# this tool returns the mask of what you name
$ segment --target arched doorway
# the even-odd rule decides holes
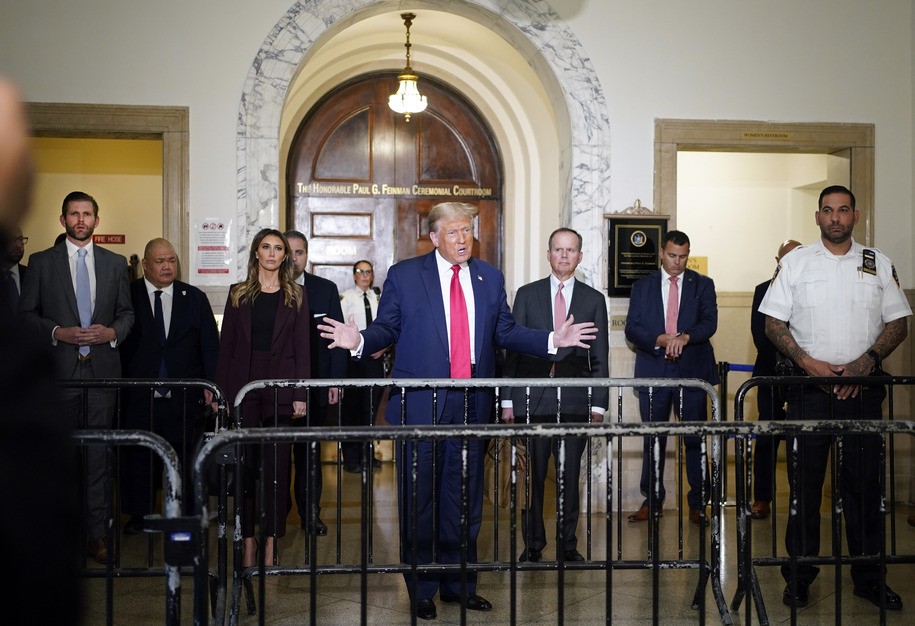
[[[477,110],[458,91],[431,79],[423,79],[422,88],[429,100],[428,108],[409,122],[388,108],[387,99],[396,83],[396,73],[388,72],[360,76],[332,90],[314,106],[297,130],[287,161],[287,222],[308,236],[310,270],[337,283],[341,290],[352,287],[351,264],[364,257],[375,263],[377,283],[382,283],[391,264],[431,250],[426,219],[430,208],[441,201],[468,201],[481,207],[475,230],[475,255],[497,266],[501,263],[502,165],[492,134]]]

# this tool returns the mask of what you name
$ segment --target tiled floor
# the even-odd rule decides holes
[[[509,571],[481,573],[478,592],[495,604],[492,613],[467,613],[466,623],[509,624],[601,624],[609,614],[614,625],[652,623],[652,571],[637,569],[615,569],[609,574],[605,571],[564,571],[563,610],[559,611],[558,571],[518,571],[513,589]],[[317,538],[319,563],[358,564],[359,534],[359,476],[344,474],[339,522],[335,506],[336,472],[327,465],[323,518],[331,527],[328,536]],[[150,578],[114,578],[113,623],[134,626],[165,623],[165,577]],[[322,575],[317,579],[316,624],[359,624],[361,620],[361,577],[353,574]],[[271,576],[266,578],[266,624],[277,625],[310,623],[310,578],[306,576]],[[397,525],[394,465],[387,463],[373,478],[375,492],[373,561],[379,564],[397,562]],[[386,573],[366,576],[365,624],[409,624],[409,602],[402,575]],[[658,610],[662,624],[698,624],[701,613],[690,606],[698,578],[696,570],[666,569],[659,571]],[[660,522],[661,559],[675,559],[681,545],[685,558],[696,558],[701,531],[684,520],[681,532],[676,510],[669,509]],[[797,613],[799,623],[828,624],[837,622],[834,569],[826,567],[811,589],[811,605]],[[648,525],[629,523],[610,517],[611,537],[620,537],[611,541],[611,556],[615,559],[619,545],[624,560],[646,559]],[[736,589],[736,516],[734,507],[724,507],[721,587],[725,604],[729,607]],[[790,623],[790,610],[780,602],[784,584],[776,567],[756,568],[770,624]],[[906,610],[886,615],[888,624],[910,624],[915,606],[915,565],[892,565],[887,583],[902,594]],[[506,511],[499,513],[499,558],[495,558],[493,508],[488,502],[480,542],[480,562],[509,560],[509,531]],[[852,594],[847,568],[842,574],[841,617],[845,624],[878,624],[878,609]],[[289,517],[288,534],[280,543],[282,566],[304,564],[307,537],[294,514]],[[84,624],[105,624],[105,579],[88,579]],[[766,554],[771,542],[772,524],[776,524],[776,546],[782,556],[784,514],[774,519],[752,522],[754,554]],[[143,536],[121,536],[121,568],[144,566],[149,540]],[[896,512],[898,554],[915,554],[915,529],[906,524],[906,516],[915,510],[901,505]],[[594,514],[590,530],[592,559],[605,559],[606,533],[604,517]],[[192,579],[183,578],[181,623],[192,624]],[[436,601],[439,624],[461,624],[460,608]],[[710,586],[705,593],[705,619],[710,623],[722,622]],[[244,600],[240,606],[239,624],[257,624],[258,617],[246,615]],[[734,623],[745,623],[747,600],[730,616]],[[588,530],[583,520],[579,529],[579,548],[585,553]],[[823,549],[829,546],[828,514],[824,518]],[[154,556],[159,559],[158,538],[154,538]],[[554,558],[549,545],[543,558]],[[751,623],[759,623],[754,609]],[[517,598],[512,613],[512,593]]]

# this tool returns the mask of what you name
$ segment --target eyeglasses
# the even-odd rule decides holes
[[[21,242],[23,244],[27,244],[29,240],[29,237],[25,237],[21,236],[19,237],[15,237],[14,236],[13,241]]]
[[[360,275],[366,275],[373,274],[373,270],[371,269],[364,269],[358,268],[354,270],[354,273]]]

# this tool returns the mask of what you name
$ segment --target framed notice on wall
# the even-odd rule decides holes
[[[655,270],[659,267],[659,252],[663,239],[667,232],[668,216],[657,216],[632,215],[608,217],[608,296],[613,297],[628,297],[634,282]]]

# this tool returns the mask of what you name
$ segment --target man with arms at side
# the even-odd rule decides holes
[[[94,244],[91,237],[99,222],[98,205],[93,197],[79,190],[68,194],[63,201],[60,222],[67,234],[65,241],[52,248],[32,255],[18,308],[26,323],[44,335],[54,348],[56,377],[61,380],[79,380],[121,377],[121,368],[118,345],[128,335],[134,320],[127,277],[127,262],[124,257]],[[101,563],[108,562],[110,552],[105,540],[109,525],[110,479],[105,470],[105,447],[101,445],[88,446],[86,464],[87,480],[86,527],[88,534],[88,553]],[[107,429],[111,427],[115,406],[115,389],[83,388],[63,389],[66,412],[76,429]],[[89,400],[83,402],[84,392]]]
[[[142,261],[143,277],[131,283],[130,289],[135,321],[130,333],[120,347],[123,371],[126,378],[199,379],[214,381],[219,349],[218,330],[209,300],[201,290],[177,279],[179,258],[167,239],[157,238],[147,243]],[[127,392],[123,428],[152,431],[163,436],[177,452],[181,464],[185,512],[192,509],[192,463],[200,430],[198,425],[204,407],[212,403],[212,393],[207,390],[162,387],[151,394],[149,389],[132,389]],[[121,478],[122,511],[131,516],[123,529],[126,534],[136,534],[143,530],[143,516],[152,512],[153,485],[160,483],[160,463],[151,464],[151,453],[145,448],[130,445],[122,453]]]
[[[27,267],[19,263],[24,255],[24,246],[28,241],[28,237],[24,237],[20,226],[14,226],[9,233],[9,237],[5,252],[0,260],[0,280],[3,290],[2,299],[10,315],[14,315],[18,309],[18,303],[21,292],[21,288]]]
[[[886,390],[882,385],[849,385],[840,378],[885,375],[879,366],[907,336],[907,318],[912,314],[890,259],[877,249],[864,247],[851,237],[859,216],[851,190],[837,184],[821,190],[815,220],[821,231],[820,241],[800,247],[782,259],[759,310],[766,315],[766,333],[776,348],[791,360],[800,373],[815,377],[836,377],[836,383],[826,388],[799,386],[788,389],[788,419],[881,419]],[[842,501],[849,555],[877,556],[881,550],[882,498],[880,471],[881,438],[876,435],[845,435],[841,471]],[[787,442],[792,493],[786,535],[787,553],[799,556],[819,555],[820,507],[829,451],[834,438],[830,435],[801,436]],[[902,609],[902,599],[887,586],[881,591],[885,570],[875,563],[851,563],[854,594],[893,611]],[[802,607],[809,603],[809,588],[819,568],[799,564],[795,575],[789,565],[781,568],[786,583],[782,601],[789,606]],[[795,460],[800,463],[797,477],[791,475]]]
[[[573,347],[560,349],[554,358],[544,359],[509,351],[506,356],[505,376],[513,378],[584,378],[605,379],[609,377],[608,317],[605,298],[600,292],[574,278],[575,271],[583,257],[581,236],[573,229],[559,228],[549,238],[547,258],[552,270],[550,276],[521,287],[516,296],[512,312],[517,322],[528,327],[546,330],[557,328],[572,314],[577,320],[594,322],[597,336],[588,349]],[[543,518],[544,486],[551,452],[558,477],[561,440],[565,445],[563,519],[560,531],[561,543],[555,551],[567,561],[581,561],[585,558],[578,552],[576,532],[579,516],[579,482],[582,456],[587,442],[585,436],[560,439],[532,438],[529,444],[531,487],[529,506],[521,513],[525,547],[518,561],[539,561],[547,540]],[[558,405],[556,388],[530,388],[530,423],[601,423],[608,403],[608,387],[598,384],[594,387],[563,388]],[[502,402],[502,420],[506,422],[527,422],[525,388],[515,387],[509,390],[509,399]],[[590,407],[588,395],[589,388],[592,394]]]
[[[341,298],[344,320],[353,319],[361,332],[370,324],[377,314],[380,290],[373,289],[374,272],[372,264],[366,260],[359,260],[353,266],[354,287],[343,292]],[[343,423],[348,426],[374,426],[384,388],[376,386],[369,388],[349,387],[342,409]],[[347,366],[347,378],[381,379],[385,377],[384,356],[387,346],[366,358],[349,360]],[[374,454],[364,454],[366,447],[362,442],[352,441],[343,443],[342,450],[345,471],[353,473],[361,472],[363,466],[380,467],[380,462],[374,459]]]
[[[296,230],[289,230],[285,234],[289,243],[292,259],[293,275],[295,282],[304,287],[310,311],[311,331],[311,362],[315,379],[343,379],[346,374],[346,364],[349,354],[343,350],[328,348],[330,342],[320,337],[318,325],[325,316],[341,321],[344,319],[341,310],[339,292],[335,283],[306,271],[308,256],[308,243],[304,234]],[[323,484],[319,442],[313,465],[309,463],[311,445],[297,442],[293,447],[295,466],[294,495],[302,530],[310,528],[311,508],[310,494],[317,509],[314,531],[317,536],[325,536],[329,530],[320,517],[320,504]],[[306,413],[306,418],[300,426],[322,426],[327,423],[326,416],[329,407],[337,405],[339,398],[339,387],[313,389],[310,398],[312,410]],[[314,488],[309,495],[309,470],[312,465],[315,473]]]
[[[759,436],[756,440],[753,453],[753,487],[754,501],[751,507],[751,519],[765,519],[770,515],[773,490],[774,457],[777,453],[781,437]],[[752,376],[774,376],[778,374],[776,367],[778,351],[765,334],[765,315],[757,311],[771,282],[771,278],[756,286],[751,309],[751,333],[757,353]],[[757,390],[757,402],[759,421],[784,420],[785,416],[782,388],[778,387],[759,386]],[[802,244],[794,240],[786,240],[779,247],[776,258],[778,264],[783,256]]]
[[[625,331],[626,337],[636,348],[635,377],[640,378],[700,378],[714,385],[718,383],[718,370],[710,339],[717,330],[718,316],[714,281],[686,268],[690,250],[689,238],[684,232],[673,230],[666,234],[660,253],[661,268],[633,284]],[[638,388],[640,412],[643,422],[667,421],[672,407],[680,421],[705,421],[707,417],[707,397],[701,390],[684,388],[681,407],[678,388],[664,387],[649,392],[649,388]],[[690,522],[699,525],[710,494],[707,468],[703,467],[700,436],[686,436],[685,441],[687,478],[690,488],[687,495]],[[659,437],[660,457],[656,468],[659,488],[656,501],[650,501],[655,495],[651,483],[652,447],[651,438],[645,437],[640,487],[645,499],[639,510],[627,517],[631,523],[647,521],[652,506],[659,518],[666,493],[663,480],[665,463],[666,437]]]
[[[586,347],[596,334],[592,322],[575,324],[572,316],[555,332],[533,330],[516,324],[507,305],[502,272],[473,257],[473,221],[479,209],[466,203],[447,202],[434,206],[428,216],[430,238],[436,250],[398,263],[389,269],[376,319],[361,333],[353,321],[343,325],[327,318],[320,328],[324,337],[333,340],[332,347],[345,347],[362,359],[392,344],[396,345],[392,378],[487,378],[495,375],[497,346],[546,358],[560,347]],[[435,555],[440,563],[460,563],[461,550],[461,516],[460,512],[462,441],[452,440],[437,442],[409,442],[398,451],[401,546],[403,562],[431,563],[433,554],[433,540],[437,540]],[[399,424],[404,406],[406,425],[463,424],[465,419],[464,389],[439,390],[434,417],[432,389],[410,389],[404,399],[399,389],[392,390],[386,415],[389,422]],[[476,593],[477,575],[468,571],[466,590],[458,573],[419,575],[415,590],[410,574],[405,575],[417,618],[434,619],[437,614],[433,598],[437,591],[443,602],[463,602],[467,609],[489,611],[493,605]],[[484,448],[483,441],[468,440],[469,535],[468,562],[476,563],[476,542],[482,518]],[[493,391],[472,389],[467,393],[466,424],[486,423],[491,417]],[[411,528],[413,483],[411,462],[414,445],[418,449],[417,528]],[[437,502],[439,528],[433,529],[432,501]],[[433,474],[432,460],[434,447],[438,464]],[[413,553],[414,534],[418,552]]]

